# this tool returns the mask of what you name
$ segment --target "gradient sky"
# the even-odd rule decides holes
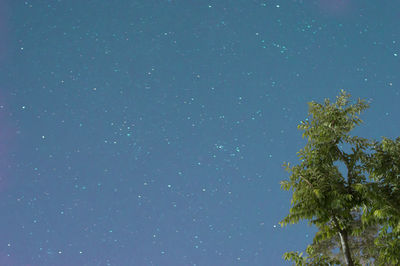
[[[371,106],[362,117],[365,123],[354,131],[356,135],[379,140],[382,136],[397,137],[400,131],[400,1],[330,0],[288,0],[284,1],[246,0],[84,0],[0,1],[0,265],[64,266],[75,265],[165,265],[170,266],[199,265],[285,265],[281,257],[285,251],[303,250],[312,239],[313,229],[304,224],[280,228],[278,223],[289,211],[291,194],[280,190],[279,181],[288,177],[282,166],[284,161],[297,163],[296,152],[306,144],[296,126],[307,116],[307,102],[333,98],[343,89],[358,97],[371,101]]]

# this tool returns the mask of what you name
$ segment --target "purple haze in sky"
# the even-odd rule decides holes
[[[319,1],[318,1],[320,9],[325,13],[330,16],[342,16],[348,14],[351,8],[351,6],[350,1],[346,0],[321,0]]]

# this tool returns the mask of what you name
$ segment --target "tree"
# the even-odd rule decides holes
[[[379,231],[379,226],[373,224],[369,226],[363,225],[361,219],[361,212],[354,212],[353,215],[354,220],[351,228],[355,231],[358,229],[363,228],[363,230],[358,234],[349,235],[349,243],[351,254],[356,258],[360,264],[365,265],[373,261],[378,263],[378,251],[374,243]],[[343,253],[341,250],[340,240],[336,234],[330,238],[323,239],[318,242],[314,241],[311,245],[315,253],[320,254],[325,254],[330,258],[338,261],[340,265],[345,264]]]
[[[372,181],[361,188],[366,196],[369,200],[369,208],[364,208],[364,212],[363,217],[366,224],[378,224],[382,226],[378,237],[375,241],[376,246],[380,249],[379,256],[379,261],[386,265],[400,265],[400,138],[393,140],[384,137],[381,143],[374,142],[373,147],[374,153],[368,158],[367,167]]]
[[[318,228],[312,244],[306,250],[308,256],[294,252],[285,253],[284,258],[288,260],[292,260],[298,265],[331,265],[336,264],[355,265],[368,261],[378,263],[396,263],[400,262],[398,255],[400,248],[400,197],[399,192],[400,186],[400,138],[394,142],[385,138],[381,143],[350,135],[350,131],[362,122],[359,116],[369,106],[365,101],[360,99],[354,104],[349,102],[350,95],[342,90],[335,103],[331,103],[329,99],[325,99],[324,104],[309,102],[309,118],[305,121],[301,121],[298,128],[304,131],[303,135],[308,141],[305,147],[298,152],[300,164],[295,166],[285,163],[286,170],[291,173],[289,179],[281,182],[282,188],[286,190],[292,189],[293,193],[289,215],[281,221],[282,226],[305,219]],[[348,170],[344,175],[339,169],[340,163]],[[331,251],[340,246],[339,257]]]

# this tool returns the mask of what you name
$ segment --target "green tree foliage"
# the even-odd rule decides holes
[[[375,225],[375,224],[368,226],[363,225],[361,219],[361,212],[354,212],[353,215],[354,220],[351,226],[352,231],[355,232],[361,228],[364,228],[358,232],[360,233],[355,233],[349,236],[349,244],[352,255],[359,261],[357,262],[363,265],[367,265],[372,261],[377,262],[379,256],[374,242],[378,234],[379,230],[379,226]],[[330,258],[338,261],[340,265],[345,264],[343,253],[341,249],[339,235],[335,235],[330,238],[323,239],[318,242],[313,241],[312,245],[314,252],[320,254],[324,254]]]
[[[393,140],[385,138],[379,143],[374,141],[373,146],[374,153],[369,158],[367,165],[372,181],[361,188],[369,200],[368,204],[364,209],[363,219],[366,224],[378,224],[382,226],[378,238],[374,241],[380,251],[379,256],[379,260],[385,265],[400,265],[400,138]]]
[[[380,142],[372,141],[359,137],[350,135],[351,130],[362,122],[358,115],[369,106],[366,102],[360,99],[354,104],[349,101],[350,95],[342,90],[334,103],[325,98],[324,104],[309,102],[309,119],[301,122],[298,128],[303,131],[303,137],[308,139],[306,146],[298,152],[300,164],[293,166],[285,162],[286,170],[290,172],[289,180],[281,182],[282,189],[293,191],[289,215],[282,220],[281,226],[298,222],[305,219],[318,228],[312,244],[308,246],[305,257],[302,253],[291,252],[285,253],[284,258],[293,261],[297,265],[332,265],[336,264],[355,265],[368,263],[379,265],[396,265],[400,263],[400,155],[400,137],[394,141],[385,138]],[[339,163],[345,166],[347,173],[343,174],[339,169]],[[332,252],[339,247],[339,252]]]

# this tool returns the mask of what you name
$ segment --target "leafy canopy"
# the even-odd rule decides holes
[[[363,121],[358,116],[369,106],[365,101],[360,99],[354,104],[349,101],[350,95],[343,90],[333,103],[327,98],[323,103],[309,102],[309,116],[305,121],[301,121],[298,128],[303,131],[303,138],[307,139],[307,145],[297,153],[301,164],[292,166],[288,163],[283,164],[290,174],[289,179],[281,182],[282,189],[293,191],[289,215],[281,221],[282,226],[302,220],[307,220],[319,230],[315,236],[312,244],[306,249],[308,256],[303,257],[303,253],[293,252],[285,253],[284,258],[293,261],[298,265],[330,265],[342,263],[352,265],[360,263],[370,259],[378,264],[382,263],[387,265],[400,263],[400,159],[400,137],[394,141],[384,138],[381,143],[350,135],[351,130]],[[335,247],[341,247],[341,258],[335,255],[330,251]],[[348,173],[342,173],[338,167],[340,163],[346,167]]]

